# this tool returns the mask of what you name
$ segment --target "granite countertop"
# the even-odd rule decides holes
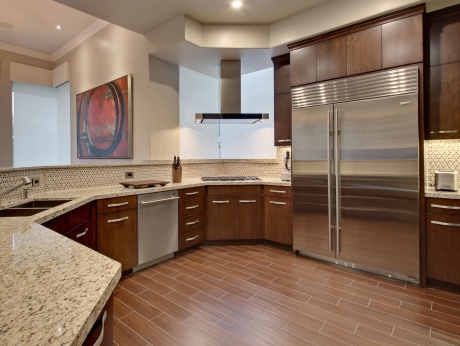
[[[460,199],[460,190],[455,192],[445,191],[436,191],[434,187],[425,187],[425,197],[437,198],[452,199]]]
[[[273,178],[263,178],[257,181],[249,181],[203,182],[198,178],[185,180],[181,183],[171,183],[163,187],[136,189],[126,188],[120,185],[96,188],[55,191],[33,195],[30,199],[72,199],[71,201],[29,217],[16,217],[0,218],[0,265],[2,272],[0,279],[0,345],[81,345],[86,337],[119,280],[121,276],[121,264],[40,225],[43,223],[89,202],[99,199],[211,185],[266,185],[291,186],[291,182],[286,182]]]

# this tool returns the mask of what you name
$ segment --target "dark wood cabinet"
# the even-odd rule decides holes
[[[261,215],[262,201],[260,196],[242,196],[235,198],[235,230],[234,239],[263,239],[262,228]]]
[[[382,28],[380,25],[371,28],[353,33],[347,36],[347,75],[354,75],[373,71],[382,70]]]
[[[429,139],[455,139],[460,138],[460,82],[460,62],[435,66],[430,67],[429,74],[429,93],[426,138]]]
[[[283,244],[292,245],[293,241],[292,207],[292,201],[291,196],[292,192],[291,187],[273,186],[264,186],[264,227],[265,233],[264,238],[267,240]]]
[[[290,146],[292,142],[292,108],[291,93],[274,95],[274,146]]]
[[[231,240],[235,239],[235,215],[234,196],[223,196],[221,197],[208,197],[207,202],[207,240]]]
[[[460,46],[459,42],[460,32],[460,5],[456,5],[437,11],[426,14],[426,23],[429,52],[429,66],[432,66],[451,63],[460,61]]]
[[[83,343],[83,346],[94,346],[102,334],[102,342],[99,344],[102,346],[111,346],[114,344],[113,339],[113,330],[114,326],[113,319],[113,294],[112,294],[103,308],[101,312],[89,333]]]
[[[382,65],[383,69],[405,65],[418,63],[423,61],[423,17],[421,13],[420,15],[412,16],[387,23],[382,25]]]
[[[317,44],[317,81],[323,81],[343,77],[347,75],[347,38],[345,36],[325,41]]]
[[[179,190],[179,226],[178,249],[181,251],[197,245],[206,240],[206,208],[205,187],[198,187],[196,188],[191,188]]]
[[[290,56],[290,80],[291,86],[296,86],[306,84],[313,83],[317,81],[317,45],[312,45],[291,51]]]
[[[272,59],[274,66],[274,91],[275,95],[280,94],[291,93],[290,74],[290,61],[289,54],[285,55],[280,57],[276,57]]]

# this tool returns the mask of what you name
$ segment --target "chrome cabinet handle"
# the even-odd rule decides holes
[[[220,204],[228,203],[231,201],[227,200],[225,201],[213,201],[213,203]]]
[[[286,139],[282,140],[278,140],[278,142],[290,142],[293,140],[289,139]]]
[[[195,221],[186,223],[187,227],[189,225],[191,225],[195,224],[199,222],[199,220],[197,220]]]
[[[128,220],[130,218],[127,216],[122,218],[109,220],[108,219],[108,223],[114,223],[124,221],[124,220]]]
[[[171,198],[163,199],[151,201],[143,202],[141,202],[141,205],[146,205],[150,204],[163,202],[168,201],[179,199],[179,197],[173,197]]]
[[[400,105],[408,105],[412,103],[412,101],[403,101],[405,102],[400,102]]]
[[[327,115],[328,116],[327,121],[327,159],[328,175],[327,180],[328,178],[328,207],[329,205],[328,212],[328,226],[329,246],[330,252],[332,252],[332,217],[330,208],[331,204],[331,170],[330,143],[331,139],[330,126],[331,111],[328,110]]]
[[[270,192],[284,194],[286,193],[286,191],[278,190],[269,190]]]
[[[456,210],[460,210],[460,207],[451,206],[447,206],[435,204],[431,204],[431,207],[437,208],[448,209]]]
[[[457,133],[457,130],[449,130],[447,131],[432,131],[429,133],[434,134],[442,134]]]
[[[186,241],[191,241],[196,239],[199,238],[199,235],[194,236],[196,237],[187,238]]]
[[[338,115],[339,111],[337,108],[335,111],[335,122],[334,126],[335,142],[335,167],[336,189],[336,251],[338,255],[340,252],[340,188],[339,165],[339,157],[340,153],[339,138],[339,122]]]
[[[200,192],[196,191],[194,192],[186,193],[186,195],[195,195],[199,193]]]
[[[76,235],[76,238],[79,238],[85,235],[86,235],[87,231],[88,233],[88,228],[86,228],[85,231]]]
[[[437,221],[431,221],[432,224],[442,225],[445,226],[460,227],[460,224],[450,223],[441,222]]]
[[[286,205],[286,202],[281,202],[269,201],[269,203],[279,205]]]
[[[102,328],[101,333],[97,340],[96,341],[93,346],[100,346],[102,343],[104,336],[104,328],[105,322],[107,315],[107,311],[105,311],[102,318]]]
[[[125,205],[127,205],[130,203],[128,202],[121,202],[123,203],[109,204],[108,203],[107,207],[117,207]]]
[[[184,208],[188,210],[189,209],[194,209],[199,207],[199,205],[193,205],[195,206],[191,206]]]
[[[240,203],[256,203],[256,200],[239,200]]]

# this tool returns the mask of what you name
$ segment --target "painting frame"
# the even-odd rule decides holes
[[[128,74],[80,93],[76,95],[77,147],[77,159],[133,159],[133,105],[132,84],[133,80],[132,76],[129,72]]]

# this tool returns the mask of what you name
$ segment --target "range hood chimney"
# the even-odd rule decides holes
[[[221,60],[220,80],[221,102],[221,113],[197,113],[195,116],[195,122],[201,124],[251,124],[260,122],[268,119],[269,115],[266,113],[241,113],[241,61],[237,60]]]

